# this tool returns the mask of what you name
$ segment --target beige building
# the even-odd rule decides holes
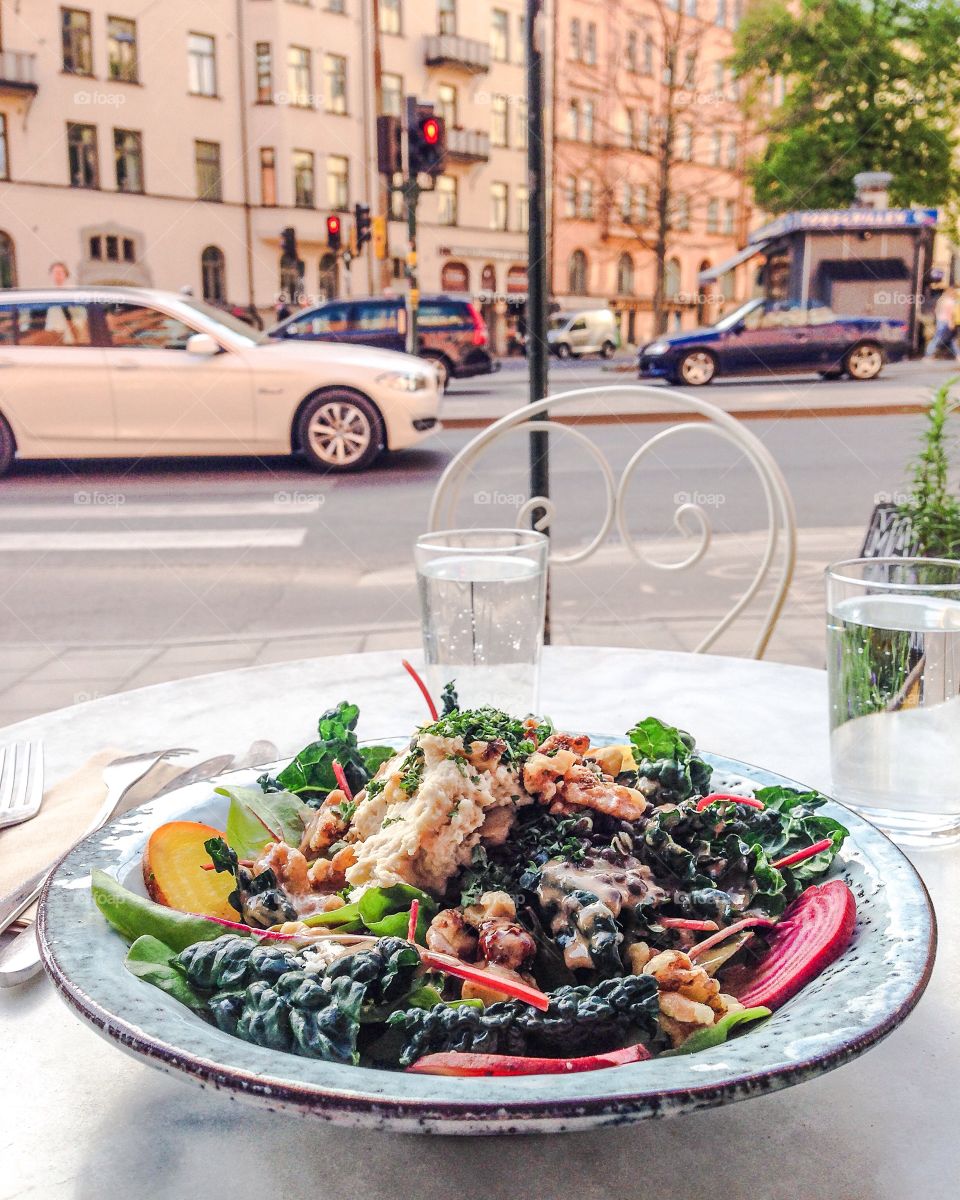
[[[525,293],[526,215],[521,0],[211,0],[201,5],[184,0],[82,0],[75,8],[44,0],[0,0],[0,284],[43,285],[54,262],[62,261],[76,281],[190,288],[198,295],[267,312],[297,279],[297,270],[281,271],[281,230],[294,228],[306,296],[367,294],[385,287],[404,288],[405,224],[391,220],[388,261],[382,269],[368,250],[347,269],[327,251],[326,215],[364,203],[377,212],[385,201],[376,171],[375,120],[378,107],[396,113],[406,92],[435,102],[448,120],[449,173],[420,201],[420,288],[465,291],[483,301],[504,342],[508,296]],[[344,245],[354,224],[344,215]]]

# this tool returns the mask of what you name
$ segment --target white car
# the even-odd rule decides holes
[[[17,456],[26,459],[302,453],[316,469],[359,470],[369,466],[381,451],[408,448],[439,428],[439,395],[434,367],[417,358],[390,351],[332,344],[272,340],[222,311],[187,296],[122,287],[0,291],[0,475]]]

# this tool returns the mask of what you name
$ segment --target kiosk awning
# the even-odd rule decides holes
[[[753,257],[764,252],[769,243],[766,241],[749,245],[729,259],[698,274],[698,283],[703,284],[711,282],[717,279]]]

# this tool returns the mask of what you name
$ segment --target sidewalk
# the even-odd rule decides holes
[[[399,616],[372,624],[351,621],[351,588],[318,595],[317,607],[328,619],[316,628],[252,633],[240,640],[184,640],[160,644],[0,644],[0,725],[107,695],[193,675],[337,653],[409,648],[419,644],[418,605],[412,567],[400,563],[364,574],[356,583],[374,603],[382,595],[382,610]],[[580,567],[557,567],[552,574],[552,641],[557,644],[602,645],[690,651],[727,610],[752,576],[763,550],[765,534],[717,535],[700,569],[682,573],[657,571],[634,564],[622,547],[610,543]],[[765,658],[769,660],[820,668],[824,664],[823,568],[829,562],[855,553],[863,533],[861,527],[800,530],[798,564],[789,596]],[[748,614],[723,635],[713,652],[741,656],[749,655],[759,625],[753,615],[765,611],[764,597],[757,597]],[[640,543],[643,551],[667,560],[681,557],[678,544]],[[397,606],[398,587],[407,602]]]

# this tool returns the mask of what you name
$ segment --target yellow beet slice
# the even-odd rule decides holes
[[[149,895],[156,902],[181,911],[236,920],[237,912],[226,899],[235,885],[232,875],[203,869],[203,864],[209,864],[210,858],[204,847],[205,840],[215,837],[224,837],[222,832],[203,823],[186,821],[173,821],[158,827],[149,838],[143,859],[143,877]]]

